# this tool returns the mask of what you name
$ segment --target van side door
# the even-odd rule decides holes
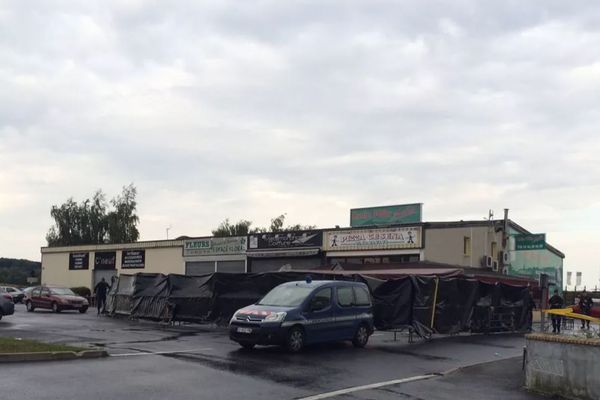
[[[367,324],[369,331],[373,331],[373,317],[371,296],[367,288],[359,286],[353,286],[355,302],[354,305],[354,309],[356,317],[356,322],[355,329],[357,329],[359,324],[363,323]]]
[[[333,298],[333,291],[331,287],[317,289],[310,299],[303,313],[306,319],[306,323],[305,327],[307,335],[307,340],[312,343],[332,340],[334,337],[334,323],[332,302]]]
[[[336,332],[337,330],[339,340],[345,340],[353,338],[355,333],[355,316],[356,312],[354,308],[355,299],[354,298],[354,294],[352,286],[336,286],[336,301],[335,316]]]

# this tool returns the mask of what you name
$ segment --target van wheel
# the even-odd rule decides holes
[[[31,301],[27,301],[26,304],[26,310],[29,312],[33,312],[35,310],[34,306],[33,306]]]
[[[369,338],[369,334],[366,325],[362,324],[358,327],[358,328],[352,341],[353,345],[356,347],[362,348],[366,346],[367,343]]]
[[[305,338],[305,334],[303,329],[297,326],[290,329],[288,334],[286,342],[286,347],[290,352],[295,353],[300,352],[304,346]]]
[[[55,313],[59,313],[61,311],[57,303],[55,302],[53,302],[52,305],[52,311]]]

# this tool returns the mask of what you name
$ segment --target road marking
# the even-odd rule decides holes
[[[296,400],[319,400],[339,396],[345,394],[361,391],[379,388],[381,387],[400,384],[405,383],[429,379],[440,376],[439,374],[429,374],[425,375],[417,376],[406,378],[393,380],[348,388],[301,398]]]
[[[110,357],[119,357],[140,356],[163,355],[173,354],[188,353],[199,353],[197,352],[212,350],[212,348],[203,348],[199,349],[196,349],[176,351],[171,351],[149,352],[127,353],[115,354],[111,354]]]

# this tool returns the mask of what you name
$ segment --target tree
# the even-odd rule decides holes
[[[111,200],[110,204],[114,209],[109,211],[105,195],[101,190],[97,190],[91,199],[86,199],[79,204],[70,198],[63,204],[59,206],[53,205],[50,213],[55,222],[46,235],[48,246],[62,246],[88,244],[117,243],[125,243],[138,241],[139,235],[137,225],[139,219],[136,213],[136,197],[137,191],[133,184],[123,187],[122,194]]]
[[[129,186],[124,187],[121,195],[111,200],[114,210],[108,213],[107,217],[108,235],[110,243],[126,243],[138,241],[139,236],[139,232],[137,228],[137,224],[140,218],[136,215],[136,208],[137,204],[136,200],[137,190],[131,183]]]
[[[27,285],[27,278],[32,277],[39,277],[41,270],[41,263],[22,259],[0,258],[0,283],[6,284],[23,285]]]
[[[240,236],[256,233],[272,232],[293,231],[316,229],[316,226],[312,225],[300,225],[302,224],[291,225],[284,227],[286,214],[283,214],[271,219],[271,223],[268,229],[263,227],[251,228],[252,222],[248,220],[241,220],[235,224],[231,224],[228,219],[222,222],[216,229],[212,231],[213,236],[217,237]]]
[[[294,231],[309,230],[317,228],[315,225],[303,225],[299,224],[284,226],[286,215],[285,213],[275,218],[271,219],[270,232]]]
[[[229,219],[225,219],[216,229],[212,231],[213,236],[218,237],[241,236],[245,236],[250,233],[254,233],[249,229],[253,222],[246,220],[241,220],[234,224],[230,224]]]

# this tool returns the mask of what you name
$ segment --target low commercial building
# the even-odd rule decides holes
[[[246,253],[248,240],[246,236],[228,237],[223,238],[215,237],[209,237],[183,240],[183,257],[185,265],[185,275],[199,275],[208,273],[219,272],[240,273],[247,272],[247,262]]]
[[[42,267],[41,276],[42,284],[66,286],[71,287],[92,287],[104,277],[108,282],[114,276],[139,272],[160,273],[176,273],[181,274],[185,272],[182,254],[183,240],[166,240],[164,241],[153,241],[119,244],[108,244],[58,247],[45,247],[41,248]]]
[[[348,269],[354,265],[375,264],[372,268],[379,268],[387,264],[397,264],[421,262],[429,262],[467,268],[481,268],[507,275],[514,275],[538,279],[541,273],[548,274],[552,283],[562,288],[562,275],[564,254],[541,239],[540,244],[519,246],[519,237],[538,237],[511,220],[491,220],[483,221],[430,222],[408,226],[404,225],[365,229],[337,229],[324,232],[324,248],[328,265],[340,264]]]
[[[282,270],[305,270],[329,268],[340,265],[347,269],[382,269],[403,264],[428,263],[494,272],[537,279],[541,273],[549,274],[551,282],[562,288],[563,253],[546,243],[544,235],[534,235],[510,219],[498,220],[439,222],[421,222],[383,226],[340,228],[334,229],[262,233],[226,238],[206,237],[118,244],[42,248],[42,284],[92,287],[103,277],[107,279],[122,273],[151,272],[196,275],[217,272],[262,272]]]

